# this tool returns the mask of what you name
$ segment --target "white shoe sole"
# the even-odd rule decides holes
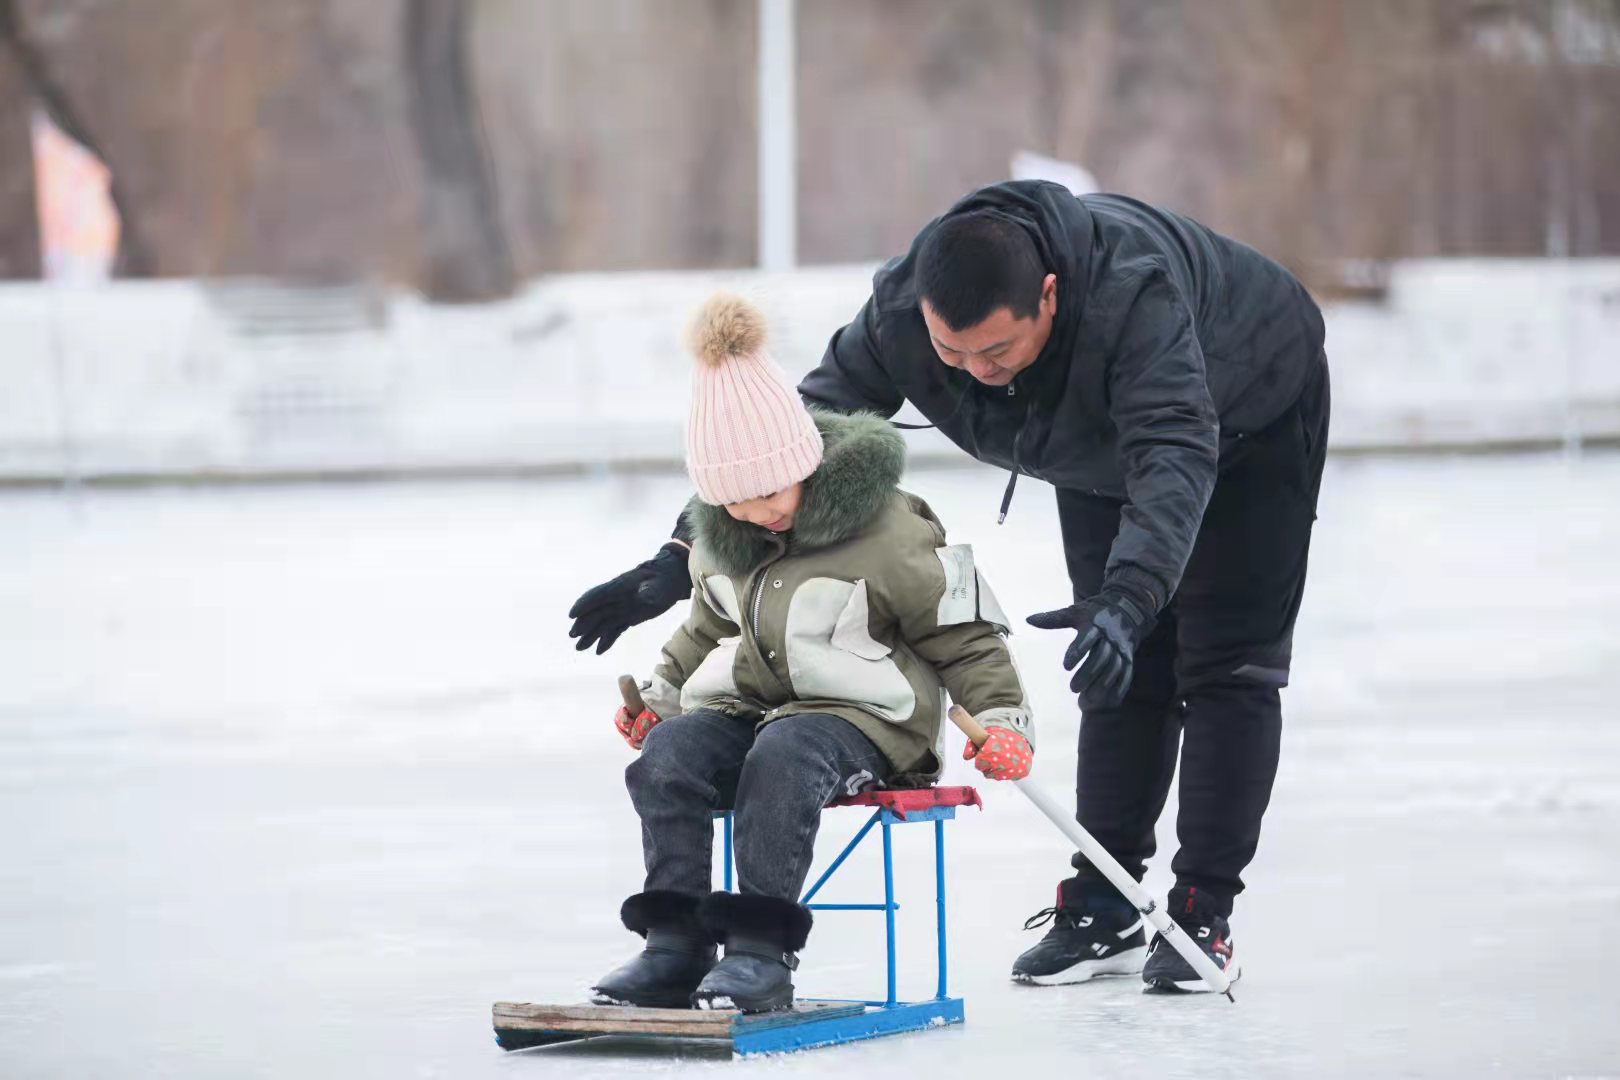
[[[1012,977],[1015,982],[1043,986],[1069,985],[1087,982],[1096,977],[1106,975],[1128,975],[1139,974],[1143,969],[1148,948],[1144,945],[1103,959],[1083,960],[1070,967],[1054,973],[1045,975],[1035,975],[1015,972]]]
[[[1190,993],[1212,992],[1212,988],[1203,979],[1199,978],[1194,980],[1165,982],[1153,982],[1148,984],[1148,989],[1171,990]],[[1240,978],[1242,973],[1241,964],[1234,956],[1229,963],[1226,973],[1229,983],[1236,983]]]

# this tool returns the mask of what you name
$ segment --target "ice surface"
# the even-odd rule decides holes
[[[636,629],[602,659],[568,650],[565,612],[579,590],[649,553],[684,494],[679,480],[302,487],[0,494],[0,1076],[575,1077],[672,1072],[676,1058],[578,1047],[502,1055],[488,1033],[493,1000],[583,1000],[587,984],[634,951],[615,911],[640,880],[636,825],[618,777],[630,756],[610,724],[616,674],[645,669],[671,620]],[[1595,454],[1572,466],[1554,458],[1331,462],[1287,713],[1283,765],[1260,854],[1233,923],[1245,971],[1236,1000],[1144,996],[1133,979],[1048,989],[1011,985],[1007,966],[1037,936],[1019,929],[1066,871],[1067,844],[1016,792],[983,782],[987,805],[950,825],[953,991],[967,998],[966,1026],[756,1063],[687,1058],[688,1073],[1014,1076],[1615,1075],[1620,1068],[1620,926],[1620,456]],[[993,524],[1002,478],[988,470],[919,471],[910,481],[978,557],[1014,617],[1067,597],[1051,496],[1032,482],[1000,530]],[[797,979],[808,996],[881,994],[881,919],[869,913],[823,913]],[[1041,725],[1035,777],[1060,796],[1072,780],[1076,718],[1057,665],[1064,638],[1023,629],[1014,639]],[[904,996],[932,993],[929,831],[898,830]],[[878,896],[876,851],[854,860],[829,902]],[[863,815],[830,810],[819,850],[828,858]],[[1149,886],[1166,889],[1173,806]],[[954,761],[948,782],[973,782],[971,767]]]

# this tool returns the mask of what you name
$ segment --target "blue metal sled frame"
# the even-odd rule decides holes
[[[948,996],[944,838],[944,822],[955,818],[955,806],[937,806],[907,812],[904,818],[887,808],[877,808],[800,900],[816,911],[883,911],[886,931],[886,998],[863,1001],[865,1014],[833,1017],[739,1033],[733,1036],[734,1052],[744,1055],[804,1049],[964,1022],[964,1000]],[[933,999],[905,1003],[897,1000],[895,911],[892,826],[932,822],[934,835],[937,962],[937,988]],[[816,896],[875,827],[881,827],[885,895],[882,903],[814,903]],[[723,819],[723,887],[729,892],[733,887],[733,816],[728,810],[715,814]]]
[[[752,1014],[671,1009],[620,1008],[590,1005],[539,1005],[510,1002],[495,1002],[493,1016],[497,1045],[512,1051],[605,1037],[660,1042],[682,1040],[729,1048],[737,1056],[789,1052],[962,1023],[965,1017],[963,1000],[947,996],[946,905],[944,882],[944,821],[955,818],[953,806],[933,806],[901,815],[879,806],[806,893],[802,901],[816,911],[882,911],[886,917],[887,992],[884,1000],[801,1000],[792,1011]],[[924,822],[934,824],[937,963],[937,990],[934,998],[913,1002],[896,1000],[896,953],[892,826]],[[878,825],[882,830],[884,894],[883,903],[815,903],[811,901]],[[733,886],[733,821],[730,812],[718,812],[724,824],[723,882],[728,892]]]
[[[861,1013],[787,1024],[755,1031],[742,1027],[732,1037],[732,1052],[741,1056],[788,1052],[857,1041],[964,1022],[964,1006],[961,998],[941,998],[911,1003],[869,1006]]]

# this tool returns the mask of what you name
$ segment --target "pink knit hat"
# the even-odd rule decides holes
[[[822,463],[823,442],[817,426],[783,372],[765,350],[766,320],[757,306],[734,294],[716,293],[698,311],[688,332],[687,345],[697,360],[686,433],[686,469],[702,501],[716,506],[769,496],[809,477]]]

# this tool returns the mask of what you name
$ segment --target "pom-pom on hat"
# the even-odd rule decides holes
[[[784,373],[766,351],[767,327],[765,317],[756,305],[738,295],[716,292],[699,308],[687,332],[686,345],[696,360],[686,434],[686,468],[701,500],[716,506],[769,496],[809,477],[821,464],[823,446],[820,431]]]

